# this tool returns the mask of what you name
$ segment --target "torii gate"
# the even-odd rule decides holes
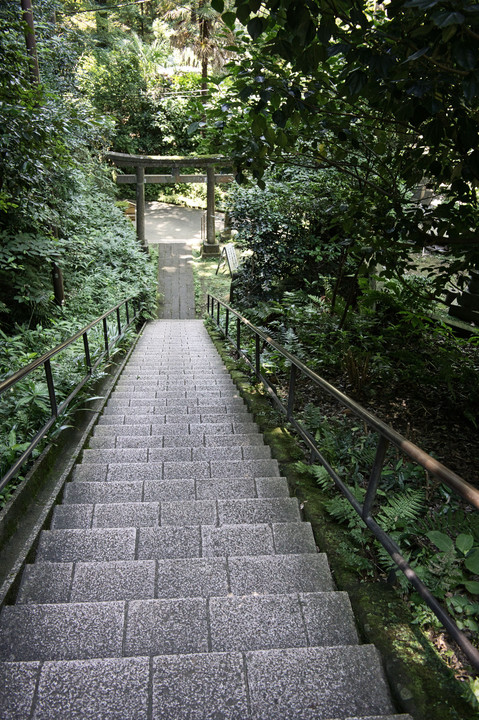
[[[119,184],[136,184],[136,222],[137,236],[142,246],[146,246],[145,237],[145,198],[144,183],[174,183],[207,182],[207,203],[206,242],[203,246],[203,253],[208,254],[216,254],[220,251],[215,236],[215,183],[233,182],[234,176],[230,174],[215,174],[216,165],[224,168],[232,167],[231,161],[222,156],[198,156],[192,157],[131,155],[113,152],[108,152],[105,157],[119,167],[132,167],[136,169],[134,174],[118,175],[115,181]],[[206,168],[206,175],[180,175],[180,167]],[[148,167],[164,167],[171,168],[171,174],[164,175],[146,174],[144,169]]]

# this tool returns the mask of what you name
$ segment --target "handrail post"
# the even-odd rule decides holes
[[[103,318],[103,331],[104,337],[105,351],[108,358],[109,356],[109,348],[108,335],[107,322],[106,318]]]
[[[121,335],[121,325],[120,308],[118,307],[116,311],[117,317],[118,336],[120,337]]]
[[[207,314],[211,313],[210,312],[210,296],[211,295],[207,294]]]
[[[288,395],[287,415],[287,419],[291,420],[293,413],[295,399],[296,379],[297,373],[297,369],[295,365],[291,364]]]
[[[236,338],[236,347],[239,354],[240,351],[240,339],[241,331],[240,320],[237,316]]]
[[[125,303],[126,315],[127,325],[131,324],[130,323],[129,313],[129,309],[128,300],[126,300]]]
[[[49,396],[51,409],[53,417],[57,417],[58,413],[53,377],[51,369],[51,365],[50,360],[46,360],[44,364],[45,373]]]
[[[370,518],[373,504],[376,496],[377,490],[381,477],[386,453],[389,446],[389,441],[382,435],[380,435],[377,447],[374,463],[372,467],[369,480],[366,494],[362,510],[362,518],[365,520]]]
[[[83,335],[84,350],[85,356],[86,365],[88,374],[90,374],[91,376],[92,370],[92,366],[90,352],[88,339],[87,335],[87,331]]]
[[[255,363],[256,373],[259,378],[260,375],[261,368],[260,363],[260,340],[259,336],[255,333]]]
[[[220,325],[220,304],[218,300],[217,303],[217,314],[216,321],[219,328]]]
[[[225,322],[225,337],[228,338],[229,320],[229,310],[227,307],[226,311]]]

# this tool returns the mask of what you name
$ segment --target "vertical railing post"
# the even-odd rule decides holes
[[[261,368],[260,363],[260,340],[259,336],[255,333],[255,365],[256,373],[259,378],[260,375]]]
[[[129,314],[129,309],[128,300],[125,301],[126,317],[127,325],[131,324],[130,323]]]
[[[119,338],[121,335],[121,323],[120,312],[120,308],[118,307],[116,311],[117,315],[117,320],[118,334]]]
[[[208,293],[207,298],[207,314],[211,313],[210,312],[210,296]]]
[[[241,319],[237,318],[236,333],[236,347],[239,354],[240,351],[240,343],[241,327],[240,320]]]
[[[145,171],[144,166],[137,165],[136,170],[136,220],[137,238],[143,248],[146,248],[145,233]]]
[[[220,303],[217,299],[217,316],[216,320],[218,327],[220,324]]]
[[[51,369],[51,365],[50,360],[46,360],[44,364],[46,379],[48,390],[52,416],[57,417],[58,413],[53,377]]]
[[[230,309],[226,308],[225,327],[225,337],[228,338],[229,320],[229,310]]]
[[[103,331],[104,337],[105,351],[108,358],[109,356],[109,347],[108,336],[107,319],[103,317]]]
[[[86,331],[83,335],[84,350],[85,356],[86,365],[88,374],[91,374],[92,370],[92,367],[91,358],[87,334]]]
[[[363,504],[362,513],[363,519],[369,519],[371,516],[372,507],[376,496],[377,490],[381,477],[386,453],[389,446],[389,441],[382,435],[380,435],[375,458],[371,471],[365,499]]]
[[[291,420],[293,416],[295,397],[296,381],[297,369],[295,365],[291,364],[289,384],[288,396],[287,415],[287,419]]]

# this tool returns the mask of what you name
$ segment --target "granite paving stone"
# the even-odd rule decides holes
[[[143,502],[141,503],[122,503],[100,504],[95,505],[93,520],[93,527],[109,528],[128,527],[135,527],[158,526],[160,523],[160,506],[158,502]]]
[[[187,558],[185,559],[161,560],[157,561],[157,585],[156,598],[174,598],[223,596],[228,594],[228,580],[226,558]]]
[[[143,463],[113,463],[108,466],[107,481],[124,482],[138,481],[143,482],[147,480],[161,480],[163,476],[163,464],[160,462],[147,462]]]
[[[31,708],[33,704],[37,681],[40,671],[40,662],[9,662],[11,663],[0,662],[0,702],[1,716],[2,720],[22,720],[30,717]]]
[[[140,528],[137,553],[138,559],[157,559],[180,558],[200,557],[201,553],[201,541],[200,526],[166,526],[158,528]]]
[[[317,551],[315,540],[310,523],[304,522],[299,523],[273,523],[272,528],[276,553],[280,554],[313,553]]]
[[[217,509],[215,500],[195,500],[191,501],[161,502],[161,526],[172,525],[217,525]]]
[[[75,564],[71,593],[71,602],[98,602],[154,598],[155,594],[155,578],[156,566],[154,560],[84,563],[80,562]]]
[[[209,603],[210,611],[211,642],[213,651],[245,651],[257,649],[296,647],[303,647],[307,645],[307,637],[298,597],[294,595],[263,595],[220,598],[211,598]]]
[[[128,608],[125,641],[125,655],[156,655],[182,653],[199,653],[208,651],[208,635],[207,604],[205,598],[194,598],[167,600],[147,600],[133,601],[128,604]]]
[[[300,602],[306,626],[309,644],[315,646],[354,645],[358,643],[358,637],[348,593],[335,591],[337,592],[319,592],[300,594]]]
[[[143,494],[143,481],[105,482],[90,482],[76,481],[67,484],[65,489],[64,502],[69,504],[82,503],[92,503],[141,502]]]
[[[23,572],[21,584],[16,600],[16,604],[23,604],[34,603],[39,604],[50,603],[65,603],[69,601],[71,584],[73,575],[73,563],[60,563],[38,562],[34,564],[27,564]]]
[[[218,512],[220,524],[246,523],[291,522],[300,520],[299,509],[297,498],[251,498],[227,500],[218,500]]]
[[[231,590],[234,595],[288,593],[299,592],[334,591],[334,586],[326,556],[322,554],[305,554],[295,555],[282,555],[229,557],[228,562],[230,576]]]
[[[67,662],[46,662],[42,668],[33,720],[146,720],[148,713],[150,673],[148,658],[117,658],[113,659],[72,660]]]
[[[258,497],[271,497],[269,498],[278,497],[290,497],[290,492],[288,482],[286,477],[255,477],[256,492]]]
[[[210,463],[206,461],[176,462],[169,462],[167,461],[163,463],[163,471],[165,479],[196,479],[200,477],[210,477]]]
[[[98,657],[120,657],[122,652],[124,617],[124,602],[112,603],[82,603],[4,606],[0,618],[0,660],[31,660],[80,659]]]
[[[274,553],[273,535],[271,526],[265,525],[237,525],[217,527],[202,526],[201,530],[203,555],[206,557],[215,556],[242,555],[261,555]]]
[[[246,661],[252,713],[255,720],[312,720],[316,718],[328,718],[369,717],[376,714],[392,713],[393,710],[376,650],[371,646],[354,646],[348,646],[347,653],[343,647],[319,648],[283,649],[251,652],[246,655]]]
[[[196,481],[196,497],[198,500],[205,499],[223,499],[235,497],[236,498],[250,498],[255,497],[255,483],[253,478],[227,478],[223,479],[219,478],[207,478]]]
[[[92,528],[93,505],[83,505],[79,504],[73,505],[69,504],[67,505],[57,505],[54,510],[51,526],[52,529],[75,528]]]
[[[196,482],[192,479],[186,480],[168,480],[162,481],[148,480],[144,482],[144,491],[143,500],[147,502],[195,500],[197,496],[196,489]]]
[[[168,718],[179,720],[246,720],[249,716],[246,682],[243,659],[241,653],[212,653],[188,655],[155,657],[153,661],[153,720],[164,720]]]
[[[95,528],[90,530],[76,529],[42,531],[35,560],[59,562],[124,560],[135,559],[136,528],[103,528],[99,529]]]

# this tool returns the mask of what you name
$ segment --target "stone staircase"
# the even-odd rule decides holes
[[[7,720],[309,720],[318,719],[407,720],[408,716],[395,714],[376,648],[359,644],[347,593],[336,591],[325,556],[317,552],[310,525],[301,521],[297,500],[289,497],[287,485],[199,320],[155,321],[148,325],[118,383],[53,516],[50,527],[41,533],[34,563],[26,566],[15,604],[4,607],[0,617],[0,719]]]

